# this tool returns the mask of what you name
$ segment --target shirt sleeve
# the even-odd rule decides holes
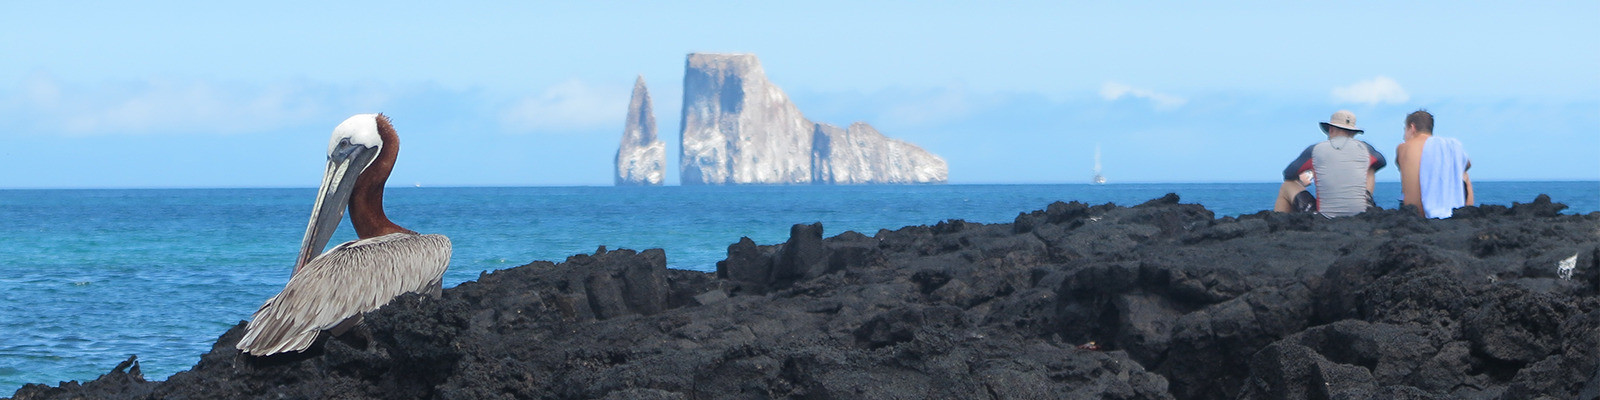
[[[1369,152],[1370,159],[1369,164],[1369,169],[1375,171],[1383,169],[1387,164],[1385,157],[1375,147],[1364,141],[1361,143],[1366,146]]]
[[[1306,170],[1312,169],[1313,165],[1312,160],[1312,152],[1315,144],[1309,146],[1293,161],[1287,166],[1283,172],[1283,179],[1286,181],[1299,179],[1299,175]]]

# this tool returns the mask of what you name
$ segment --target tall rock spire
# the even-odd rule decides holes
[[[643,78],[641,74],[637,79],[633,89],[623,134],[615,160],[615,184],[619,186],[661,186],[664,180],[665,148],[664,143],[658,139],[657,130],[650,97]]]

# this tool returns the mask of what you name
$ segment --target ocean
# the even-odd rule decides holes
[[[23,384],[95,379],[132,354],[138,354],[146,377],[160,380],[191,367],[223,332],[247,317],[286,283],[308,218],[315,188],[291,189],[0,190],[0,396],[7,396]],[[455,248],[445,287],[474,279],[482,272],[513,267],[537,260],[560,261],[571,255],[593,253],[597,247],[665,250],[670,268],[710,271],[740,237],[751,237],[758,245],[783,242],[792,224],[822,222],[827,237],[849,230],[871,235],[880,230],[957,219],[983,223],[1011,222],[1018,213],[1040,209],[1055,201],[1135,205],[1173,191],[1186,203],[1201,203],[1221,217],[1269,210],[1278,185],[1267,183],[1197,184],[638,187],[389,188],[385,197],[389,218],[411,230],[449,235]],[[1600,182],[1477,182],[1479,204],[1528,202],[1541,192],[1570,206],[1566,213],[1600,212]],[[1398,183],[1379,183],[1378,204],[1391,208],[1398,204]],[[330,244],[355,238],[346,221]]]

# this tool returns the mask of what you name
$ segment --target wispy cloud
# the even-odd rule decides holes
[[[894,103],[880,114],[884,123],[911,126],[922,126],[941,123],[966,117],[971,114],[980,101],[973,98],[972,94],[961,88],[944,88],[932,93],[926,93]]]
[[[0,134],[46,134],[83,136],[141,134],[230,134],[278,131],[287,128],[318,127],[335,123],[354,113],[393,111],[442,102],[461,109],[447,117],[470,121],[488,121],[508,133],[537,131],[557,133],[591,131],[600,128],[621,128],[631,88],[595,86],[574,79],[554,85],[531,95],[521,97],[480,90],[447,90],[423,84],[397,86],[377,84],[336,84],[303,80],[262,83],[249,83],[196,79],[158,78],[91,83],[65,82],[41,73],[0,88]]]
[[[1383,76],[1378,76],[1372,79],[1361,81],[1348,86],[1334,88],[1331,93],[1338,102],[1371,104],[1390,103],[1402,103],[1409,100],[1409,94],[1393,79]]]
[[[631,91],[628,87],[595,87],[577,80],[570,80],[550,87],[541,93],[517,100],[502,113],[501,119],[508,129],[519,131],[545,131],[566,132],[611,127],[621,130]]]
[[[203,80],[152,79],[138,81],[106,82],[88,85],[64,83],[42,74],[24,79],[11,90],[0,91],[0,116],[5,120],[4,125],[15,131],[79,135],[168,133],[233,133],[266,131],[278,128],[326,121],[350,110],[368,110],[380,108],[390,97],[378,90],[339,88],[305,82],[285,82],[263,85],[236,84]]]
[[[1187,103],[1187,99],[1171,94],[1156,92],[1148,89],[1138,88],[1115,82],[1107,82],[1102,85],[1100,92],[1101,97],[1108,101],[1115,101],[1124,97],[1139,98],[1149,100],[1157,109],[1167,110],[1179,107]]]

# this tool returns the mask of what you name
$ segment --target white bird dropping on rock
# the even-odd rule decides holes
[[[1573,275],[1575,270],[1578,253],[1575,253],[1574,255],[1559,262],[1558,265],[1558,275],[1561,280],[1570,280]]]

